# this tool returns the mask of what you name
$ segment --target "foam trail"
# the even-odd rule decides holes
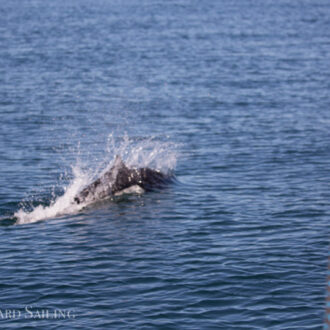
[[[90,178],[87,174],[82,172],[78,166],[73,168],[74,178],[67,188],[65,188],[64,194],[56,199],[48,206],[39,205],[32,210],[32,212],[27,212],[22,209],[18,210],[14,215],[17,219],[16,224],[23,224],[35,222],[42,220],[56,217],[62,215],[69,214],[73,214],[78,212],[86,205],[82,204],[78,205],[73,202],[74,197],[84,186],[90,182]]]
[[[116,155],[120,155],[124,161],[128,166],[145,167],[150,167],[166,173],[173,170],[176,164],[177,155],[176,146],[172,143],[156,141],[152,138],[138,140],[129,138],[126,134],[118,143],[111,133],[107,141],[106,149],[104,152],[104,158],[96,163],[93,161],[85,163],[87,169],[83,170],[80,162],[72,168],[73,172],[73,179],[68,186],[64,188],[64,194],[58,197],[54,197],[54,199],[49,206],[38,205],[31,212],[27,212],[23,207],[14,214],[17,220],[16,224],[23,224],[36,222],[42,220],[70,214],[76,214],[88,204],[78,204],[74,203],[74,198],[82,189],[93,181],[97,177],[101,175],[111,167],[113,166],[113,161]],[[87,166],[92,163],[95,166]],[[130,191],[134,194],[134,189]]]

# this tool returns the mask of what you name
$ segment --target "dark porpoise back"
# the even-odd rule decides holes
[[[171,175],[165,175],[159,171],[148,168],[128,168],[118,155],[116,158],[113,166],[99,178],[83,189],[74,199],[75,203],[79,204],[85,202],[90,202],[106,198],[107,197],[115,195],[128,188],[135,186],[139,187],[146,191],[161,187],[171,180]]]

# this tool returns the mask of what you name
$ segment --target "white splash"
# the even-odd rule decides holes
[[[58,197],[48,206],[40,205],[34,208],[31,212],[27,212],[22,209],[18,210],[14,215],[17,219],[16,224],[23,224],[35,222],[46,219],[52,218],[63,215],[68,214],[73,214],[78,212],[86,205],[82,204],[77,204],[73,203],[73,199],[80,190],[90,182],[90,179],[87,174],[82,172],[79,167],[73,167],[74,178],[68,186],[64,188],[65,192],[62,196]]]
[[[104,153],[104,159],[100,162],[87,170],[82,168],[89,168],[86,163],[84,167],[78,160],[76,165],[72,167],[73,174],[73,178],[67,187],[64,187],[64,195],[55,197],[49,206],[38,205],[30,213],[22,208],[13,215],[17,218],[16,224],[24,224],[31,223],[64,215],[75,214],[87,205],[83,203],[79,204],[74,203],[74,198],[82,189],[93,181],[98,176],[102,174],[113,166],[115,155],[120,155],[121,157],[128,166],[141,167],[150,167],[166,173],[173,170],[176,164],[177,155],[176,146],[172,143],[156,141],[153,138],[137,141],[126,136],[117,143],[113,135],[109,135],[106,149]],[[131,188],[124,193],[143,193],[143,191]]]

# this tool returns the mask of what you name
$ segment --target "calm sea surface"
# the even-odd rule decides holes
[[[324,320],[330,208],[330,5],[328,0],[147,1],[83,0],[54,1],[0,0],[0,328],[44,329],[321,329]],[[101,202],[78,211],[70,210],[70,189],[87,173],[94,176],[110,163],[117,152],[129,163],[174,169],[177,181],[162,191]]]

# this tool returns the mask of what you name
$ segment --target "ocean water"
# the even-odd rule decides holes
[[[68,1],[13,0],[0,2],[0,268],[0,327],[26,329],[278,329],[321,329],[325,320],[327,263],[329,247],[330,179],[330,2],[326,0],[288,0],[158,1],[72,0]],[[112,163],[116,154],[120,154],[128,164],[174,171],[177,180],[163,190],[104,201],[82,208],[74,207],[71,202],[74,195]]]

